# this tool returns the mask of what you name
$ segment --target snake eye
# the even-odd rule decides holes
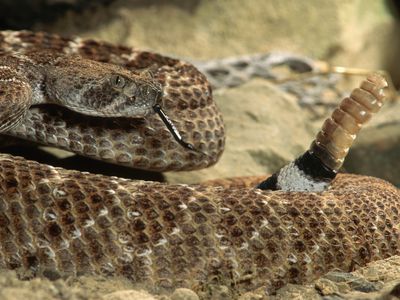
[[[119,89],[120,89],[124,88],[125,84],[125,80],[122,76],[118,75],[113,75],[111,78],[111,84],[112,84],[114,88]]]

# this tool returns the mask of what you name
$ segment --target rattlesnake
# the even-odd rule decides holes
[[[266,293],[272,293],[287,282],[306,282],[334,268],[348,270],[373,260],[399,254],[399,221],[400,195],[398,189],[380,179],[351,175],[339,175],[328,190],[321,192],[262,191],[249,186],[221,185],[180,185],[130,180],[56,168],[0,153],[0,268],[29,270],[33,275],[44,274],[48,276],[86,274],[121,275],[137,283],[141,283],[158,292],[182,286],[206,292],[209,284],[224,284],[237,294],[263,286]],[[72,39],[41,33],[5,31],[0,33],[0,113],[4,134],[69,149],[80,154],[120,164],[153,170],[176,170],[201,168],[215,163],[221,154],[224,144],[224,130],[221,116],[212,100],[212,93],[206,78],[190,64],[156,54],[89,40]],[[31,107],[28,111],[29,101],[15,103],[10,107],[8,102],[33,99],[33,103],[42,102],[42,97],[55,102],[64,98],[82,100],[82,94],[74,92],[81,91],[80,78],[94,79],[94,86],[100,81],[98,74],[106,69],[116,72],[131,84],[126,92],[115,75],[107,80],[115,85],[108,92],[117,90],[118,105],[108,105],[107,113],[117,113],[110,108],[129,102],[123,109],[129,108],[136,90],[132,84],[157,90],[161,85],[162,97],[151,97],[139,105],[147,107],[135,120],[121,114],[111,117],[82,115],[69,109],[47,104]],[[349,141],[334,130],[330,134],[333,139],[325,141],[323,134],[318,136],[312,149],[329,148],[332,155],[317,152],[315,159],[327,163],[327,172],[316,174],[334,175],[343,158],[343,151],[335,151],[335,142],[345,148]],[[177,143],[163,122],[148,109],[158,100],[185,141],[194,146],[194,151]],[[295,163],[270,178],[266,185],[283,189],[295,166],[297,174],[308,175],[309,167],[301,168]],[[71,109],[79,110],[83,106],[95,106],[100,112],[102,107],[90,101],[104,95],[94,93],[86,97],[89,101]],[[347,133],[351,131],[351,121],[344,118],[341,124]],[[370,83],[381,89],[380,79],[372,77]],[[328,178],[317,178],[325,189]],[[145,77],[147,67],[153,75]],[[375,94],[373,99],[381,99],[382,94]],[[121,93],[129,96],[121,101]],[[105,62],[124,67],[109,66]],[[325,130],[334,128],[327,124]]]

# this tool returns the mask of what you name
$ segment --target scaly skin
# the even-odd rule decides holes
[[[120,275],[157,291],[179,287],[188,287],[198,291],[206,290],[210,283],[225,284],[238,294],[264,285],[269,294],[286,283],[306,283],[334,268],[348,271],[372,261],[400,254],[399,227],[400,194],[398,189],[380,179],[351,175],[340,175],[328,191],[322,193],[265,191],[248,188],[229,188],[195,185],[172,185],[154,182],[134,181],[61,169],[3,154],[0,157],[0,267],[13,269],[22,267],[38,274],[58,271],[69,275],[88,274]]]

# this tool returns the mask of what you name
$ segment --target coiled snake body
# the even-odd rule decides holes
[[[399,254],[399,224],[400,195],[398,189],[380,179],[351,175],[339,175],[326,192],[306,192],[263,191],[249,187],[192,185],[178,185],[130,180],[56,168],[0,153],[0,268],[27,269],[35,275],[56,272],[68,275],[89,273],[124,276],[137,283],[143,283],[154,289],[170,289],[182,286],[204,291],[210,283],[219,283],[229,286],[237,293],[264,286],[267,293],[271,293],[284,284],[306,282],[334,268],[348,270],[374,260]],[[224,147],[224,130],[221,116],[212,100],[211,91],[205,77],[189,64],[155,54],[88,40],[68,39],[42,33],[0,32],[0,128],[6,134],[71,150],[83,155],[121,164],[152,170],[178,170],[204,167],[216,162]],[[163,94],[160,103],[186,141],[200,151],[186,149],[177,143],[156,115],[150,113],[148,101],[156,99],[143,97],[156,84],[162,85]],[[75,111],[88,106],[95,107],[99,115],[85,116]],[[69,109],[47,104],[29,107],[42,102],[59,102],[68,98]],[[152,77],[144,74],[143,68],[151,68]],[[92,99],[105,99],[107,104],[98,104]],[[133,112],[138,112],[135,119],[128,118]],[[132,105],[136,110],[128,111]]]

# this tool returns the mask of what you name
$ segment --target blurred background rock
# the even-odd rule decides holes
[[[347,67],[357,67],[374,70],[384,69],[390,73],[396,86],[400,86],[400,68],[398,61],[400,54],[400,6],[398,1],[372,0],[311,0],[307,1],[285,0],[280,1],[252,0],[110,0],[94,1],[72,0],[1,0],[0,5],[0,28],[5,29],[22,29],[41,30],[66,35],[78,35],[153,50],[168,55],[194,61],[276,51],[287,51]],[[280,166],[304,151],[321,125],[321,119],[313,120],[308,111],[301,108],[291,96],[276,90],[274,86],[262,80],[254,80],[248,84],[230,89],[222,89],[215,92],[215,97],[224,114],[227,125],[227,150],[220,163],[210,169],[198,172],[166,174],[167,180],[174,182],[189,182],[235,175],[257,175],[268,172],[273,172]],[[373,175],[386,179],[400,186],[400,103],[395,101],[385,106],[382,112],[361,134],[345,165],[346,171]],[[346,81],[358,84],[360,77],[345,77]],[[260,146],[260,139],[266,142]]]
[[[278,50],[286,50],[329,61],[336,64],[375,69],[388,69],[399,82],[395,74],[400,72],[394,65],[400,49],[399,6],[398,1],[372,0],[318,0],[300,1],[292,0],[276,1],[254,0],[245,1],[237,0],[112,0],[89,1],[78,0],[2,0],[0,4],[0,27],[12,29],[32,28],[38,30],[100,38],[112,42],[121,43],[154,50],[182,57],[204,59]]]

